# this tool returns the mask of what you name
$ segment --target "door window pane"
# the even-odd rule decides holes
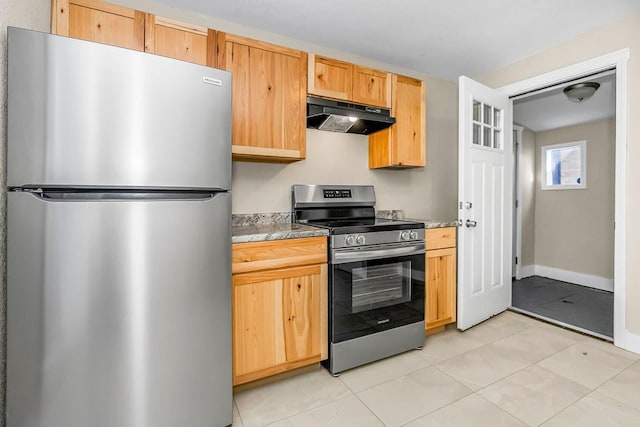
[[[472,140],[473,144],[480,145],[481,141],[481,126],[478,124],[473,123],[473,138]]]
[[[473,103],[473,120],[477,122],[480,122],[481,120],[481,105],[483,105],[479,102],[474,100]]]
[[[486,147],[491,147],[492,145],[491,140],[492,134],[492,130],[490,127],[484,126],[483,129],[483,145]]]
[[[492,107],[489,105],[484,104],[484,109],[483,120],[485,124],[487,124],[491,125],[492,124],[491,119],[492,121]]]

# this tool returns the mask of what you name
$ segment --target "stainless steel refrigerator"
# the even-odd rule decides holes
[[[16,28],[8,28],[8,62],[7,399],[7,426],[12,427],[125,427],[227,426],[232,422],[231,349],[231,193],[231,75],[223,71],[135,51]]]

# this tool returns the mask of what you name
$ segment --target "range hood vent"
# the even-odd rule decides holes
[[[344,102],[313,97],[307,97],[307,128],[311,128],[336,132],[361,134],[366,135],[386,128],[392,125],[396,122],[395,118],[391,117],[390,110],[382,108]]]

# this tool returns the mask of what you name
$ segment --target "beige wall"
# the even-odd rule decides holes
[[[606,119],[580,125],[536,133],[537,180],[536,184],[535,229],[535,264],[609,279],[613,279],[614,215],[615,119]],[[586,139],[587,153],[587,188],[572,190],[541,190],[541,148],[544,146],[578,141]]]
[[[349,135],[311,130],[307,131],[307,160],[287,165],[240,162],[233,162],[233,213],[243,213],[285,211],[290,210],[290,185],[299,183],[332,184],[342,183],[371,184],[375,186],[379,209],[404,209],[408,217],[441,219],[452,220],[456,218],[457,184],[457,83],[447,81],[357,56],[250,28],[212,17],[208,17],[175,9],[147,0],[113,0],[112,2],[154,13],[167,17],[315,53],[329,56],[380,69],[412,76],[425,80],[427,93],[426,99],[427,121],[427,167],[413,170],[368,170],[368,138],[358,135]]]
[[[0,425],[4,425],[5,379],[5,361],[6,353],[5,349],[6,337],[6,286],[5,282],[6,272],[6,193],[5,189],[6,181],[6,128],[7,106],[6,88],[7,76],[6,72],[7,62],[6,26],[15,26],[44,31],[50,31],[50,0],[0,0],[0,132],[0,187],[2,192],[0,198],[0,266],[1,270],[0,279],[0,342],[2,346],[0,353]]]
[[[535,133],[526,127],[523,131],[522,142],[522,153],[519,166],[519,179],[522,196],[519,206],[522,213],[521,236],[521,254],[522,258],[521,263],[521,267],[532,266],[535,264],[535,220],[536,194],[535,190],[536,144]]]
[[[307,130],[307,159],[289,165],[237,162],[233,163],[233,213],[286,211],[290,210],[290,186],[294,184],[338,184],[343,183],[374,184],[376,191],[378,209],[404,209],[407,217],[454,219],[456,214],[457,186],[456,174],[457,150],[450,150],[457,145],[455,127],[457,119],[457,87],[454,83],[442,82],[438,85],[428,86],[428,109],[447,117],[440,119],[428,117],[427,154],[428,167],[408,170],[368,170],[368,140],[366,136]],[[432,123],[439,120],[443,123]]]
[[[480,81],[492,87],[499,87],[516,82],[624,48],[629,48],[631,55],[628,71],[628,118],[627,172],[626,243],[625,253],[626,257],[626,328],[635,335],[640,335],[640,263],[633,261],[640,259],[640,223],[634,220],[640,207],[640,193],[633,183],[640,182],[640,168],[636,167],[640,160],[640,121],[636,119],[640,113],[640,37],[640,12],[618,21],[582,34],[568,41],[512,64],[478,77]]]

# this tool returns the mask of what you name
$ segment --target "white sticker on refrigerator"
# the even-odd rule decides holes
[[[222,86],[222,81],[211,77],[203,76],[203,82],[206,83],[218,86]]]

